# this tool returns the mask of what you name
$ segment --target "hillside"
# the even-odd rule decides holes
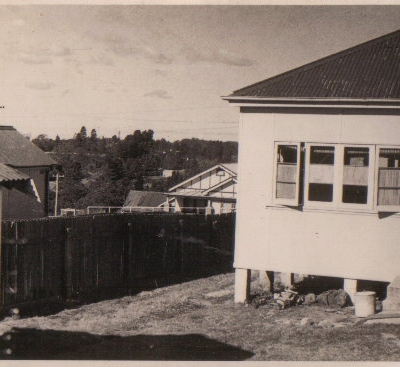
[[[114,206],[121,206],[129,190],[134,189],[141,190],[152,177],[160,176],[163,170],[185,170],[166,178],[153,179],[151,190],[156,191],[166,191],[175,184],[220,162],[228,163],[237,161],[237,154],[238,146],[237,142],[208,141],[194,138],[170,142],[164,139],[154,140],[154,131],[150,130],[141,131],[137,130],[123,139],[115,135],[111,138],[99,137],[94,129],[88,134],[84,126],[72,139],[49,138],[45,135],[40,135],[31,141],[50,155],[61,165],[63,177],[60,181],[59,196],[59,208],[84,208],[91,205]],[[54,192],[50,192],[50,208],[54,208]]]

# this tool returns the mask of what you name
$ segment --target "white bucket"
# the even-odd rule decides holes
[[[359,292],[355,293],[354,297],[355,311],[355,316],[358,317],[367,317],[374,314],[375,312],[375,299],[376,293],[371,291],[362,291],[364,292]]]

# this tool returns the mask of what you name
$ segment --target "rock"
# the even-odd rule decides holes
[[[351,300],[349,296],[343,289],[338,289],[340,290],[328,290],[317,296],[317,302],[326,306],[333,307],[344,307],[350,305]]]
[[[309,317],[304,317],[306,318],[301,319],[300,324],[300,326],[310,326],[314,325],[314,321]]]
[[[306,295],[305,294],[304,300],[304,304],[308,305],[316,302],[316,297],[314,293],[310,293]]]
[[[343,308],[344,307],[348,305],[350,305],[351,301],[350,297],[343,289],[339,289],[337,294],[336,301],[339,306]]]
[[[274,299],[281,309],[284,309],[290,306],[301,304],[304,300],[302,296],[299,296],[298,292],[296,292],[291,290],[287,290],[280,293],[279,293],[277,297],[275,292],[274,297]]]
[[[230,289],[224,289],[226,290],[221,290],[213,292],[212,292],[205,294],[205,297],[210,298],[215,298],[231,296],[233,293],[234,292]]]
[[[317,324],[319,325],[317,326],[324,328],[330,328],[334,327],[334,324],[329,320],[323,320]]]

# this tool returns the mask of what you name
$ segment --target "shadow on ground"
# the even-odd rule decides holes
[[[2,336],[2,359],[25,360],[29,359],[36,360],[40,359],[55,360],[166,360],[219,361],[235,361],[245,360],[255,355],[250,352],[206,337],[198,334],[174,335],[138,335],[126,337],[96,335],[87,333],[52,330],[47,330],[15,328]]]
[[[306,294],[311,292],[316,294],[320,294],[325,291],[333,289],[343,289],[343,278],[330,277],[318,276],[313,276],[311,275],[304,278],[300,281],[294,285],[294,290],[298,291],[301,294]],[[376,281],[358,280],[357,291],[375,291],[377,297],[381,300],[385,299],[386,297],[387,286],[390,284],[386,282]]]
[[[294,285],[294,289],[301,294],[305,294],[310,293],[320,294],[325,291],[333,289],[338,289],[343,288],[343,279],[341,278],[330,277],[318,276],[308,275],[310,276],[305,277],[300,281]]]
[[[21,304],[4,305],[0,312],[0,318],[13,316],[13,310],[18,308],[18,316],[24,318],[38,316],[45,316],[57,313],[67,309],[75,308],[86,304],[135,295],[143,291],[150,291],[155,289],[177,284],[180,284],[203,278],[221,274],[233,272],[232,264],[228,263],[215,268],[211,268],[201,272],[194,272],[187,274],[174,274],[166,276],[139,279],[135,279],[133,283],[126,286],[120,286],[104,287],[100,289],[94,289],[89,292],[77,294],[67,299],[59,297],[52,299],[48,299],[33,301]]]

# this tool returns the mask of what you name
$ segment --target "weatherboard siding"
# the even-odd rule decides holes
[[[235,257],[235,268],[269,270],[361,279],[391,281],[400,271],[400,215],[381,216],[375,211],[367,209],[363,211],[348,211],[332,208],[316,208],[305,207],[303,211],[273,204],[274,176],[274,158],[275,142],[339,143],[364,144],[400,145],[400,116],[387,113],[382,110],[380,115],[367,109],[360,110],[358,115],[351,111],[341,110],[336,113],[327,113],[323,108],[311,108],[283,113],[261,108],[258,112],[243,107],[240,120],[239,171]]]

